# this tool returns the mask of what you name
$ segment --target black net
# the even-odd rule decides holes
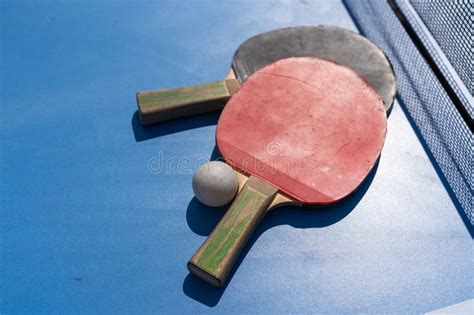
[[[473,149],[473,135],[469,127],[429,64],[417,48],[392,9],[386,1],[376,0],[344,0],[348,9],[362,33],[377,44],[387,54],[393,65],[398,84],[398,99],[407,112],[436,162],[436,166],[455,196],[469,224],[474,225],[474,211],[472,207],[473,169],[472,153]],[[455,53],[453,59],[457,66],[464,69],[468,65],[472,65],[472,58],[469,54],[472,50],[472,41],[467,32],[472,32],[472,26],[467,25],[471,30],[457,28],[452,34],[459,32],[463,35],[455,34],[452,38],[466,38],[467,43],[471,43],[471,48]],[[440,27],[440,33],[450,33],[452,29]],[[457,46],[446,39],[444,45]],[[434,3],[447,3],[450,1],[430,1]],[[471,5],[465,1],[458,1],[462,4]],[[403,6],[404,1],[396,1]],[[468,67],[468,72],[464,71],[470,80]],[[443,12],[448,10],[446,5]],[[454,25],[459,22],[453,20]],[[462,48],[466,45],[457,45]]]
[[[472,0],[410,0],[410,2],[429,30],[458,74],[461,78],[471,94],[474,95],[473,65],[474,65],[473,57],[474,49],[473,43],[474,27],[474,6]]]

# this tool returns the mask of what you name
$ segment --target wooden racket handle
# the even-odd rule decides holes
[[[137,100],[141,121],[143,125],[149,125],[174,119],[221,110],[229,98],[238,88],[240,84],[235,78],[222,81],[218,81],[189,87],[184,87],[172,89],[149,91],[141,92],[137,93]]]
[[[227,212],[203,244],[190,260],[187,265],[190,272],[199,278],[216,287],[222,286],[231,270],[233,265],[250,236],[265,214],[268,208],[277,194],[277,190],[274,186],[270,185],[255,177],[250,177],[243,187]]]

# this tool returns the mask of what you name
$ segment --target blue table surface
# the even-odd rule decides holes
[[[0,160],[0,313],[193,313],[214,312],[237,313],[338,313],[353,312],[376,313],[419,313],[447,306],[474,297],[472,238],[400,104],[396,103],[389,119],[387,139],[379,165],[357,193],[339,205],[328,209],[308,209],[283,208],[266,217],[246,248],[227,286],[220,290],[211,288],[187,274],[186,263],[222,215],[225,209],[208,209],[192,198],[191,178],[197,166],[214,156],[214,134],[218,114],[205,115],[146,128],[141,127],[136,115],[135,92],[142,90],[188,85],[221,79],[227,74],[233,52],[244,39],[261,32],[290,25],[320,24],[335,25],[357,31],[344,5],[337,1],[157,1],[153,2],[117,1],[1,1],[0,6],[1,47]]]

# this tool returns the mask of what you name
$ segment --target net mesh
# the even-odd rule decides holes
[[[453,48],[448,46],[444,43],[445,48],[439,43],[436,37],[443,38],[448,36],[437,33],[433,27],[430,29],[414,7],[406,0],[396,0],[397,7],[403,14],[409,25],[416,34],[416,36],[428,53],[435,66],[441,73],[463,108],[468,114],[471,120],[474,116],[474,103],[471,93],[467,86],[472,85],[473,69],[472,59],[468,57],[468,51],[462,47],[472,46],[472,35],[470,39],[465,35],[472,32],[471,28],[465,30],[460,34],[457,33],[464,27],[466,23],[462,21],[459,23],[445,24],[441,31],[444,34],[453,34],[452,37],[457,37],[459,41],[465,40],[464,44],[456,46],[461,53],[463,57],[455,60],[457,63],[453,64],[449,59],[447,54],[453,54]],[[445,14],[454,20],[455,16],[463,16],[466,12],[460,13]],[[436,3],[434,2],[424,2],[418,5],[428,11],[426,5]],[[458,10],[468,11],[470,7],[466,6],[459,6]],[[464,80],[455,68],[461,69]],[[434,16],[441,16],[440,12],[430,13]],[[472,74],[466,77],[467,72]]]
[[[436,166],[443,180],[450,188],[455,197],[457,206],[461,213],[465,213],[465,220],[474,226],[474,215],[472,207],[472,173],[473,165],[472,158],[473,136],[469,128],[429,65],[417,49],[393,11],[386,1],[374,0],[361,1],[355,0],[344,0],[345,4],[361,32],[379,46],[387,55],[392,63],[397,79],[398,100],[412,120],[425,145],[436,162]]]
[[[474,6],[472,0],[411,0],[410,2],[423,21],[466,86],[471,94],[474,95],[474,89],[473,70],[474,66],[473,55],[474,49],[473,44],[474,26]]]

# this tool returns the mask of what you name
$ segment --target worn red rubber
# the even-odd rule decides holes
[[[380,154],[386,134],[386,115],[382,100],[369,84],[351,69],[325,60],[314,58],[288,58],[276,62],[259,70],[250,77],[228,103],[219,119],[216,135],[217,144],[223,156],[229,164],[249,174],[254,175],[275,186],[283,193],[301,202],[309,204],[328,204],[339,200],[348,195],[358,187],[370,171]]]

